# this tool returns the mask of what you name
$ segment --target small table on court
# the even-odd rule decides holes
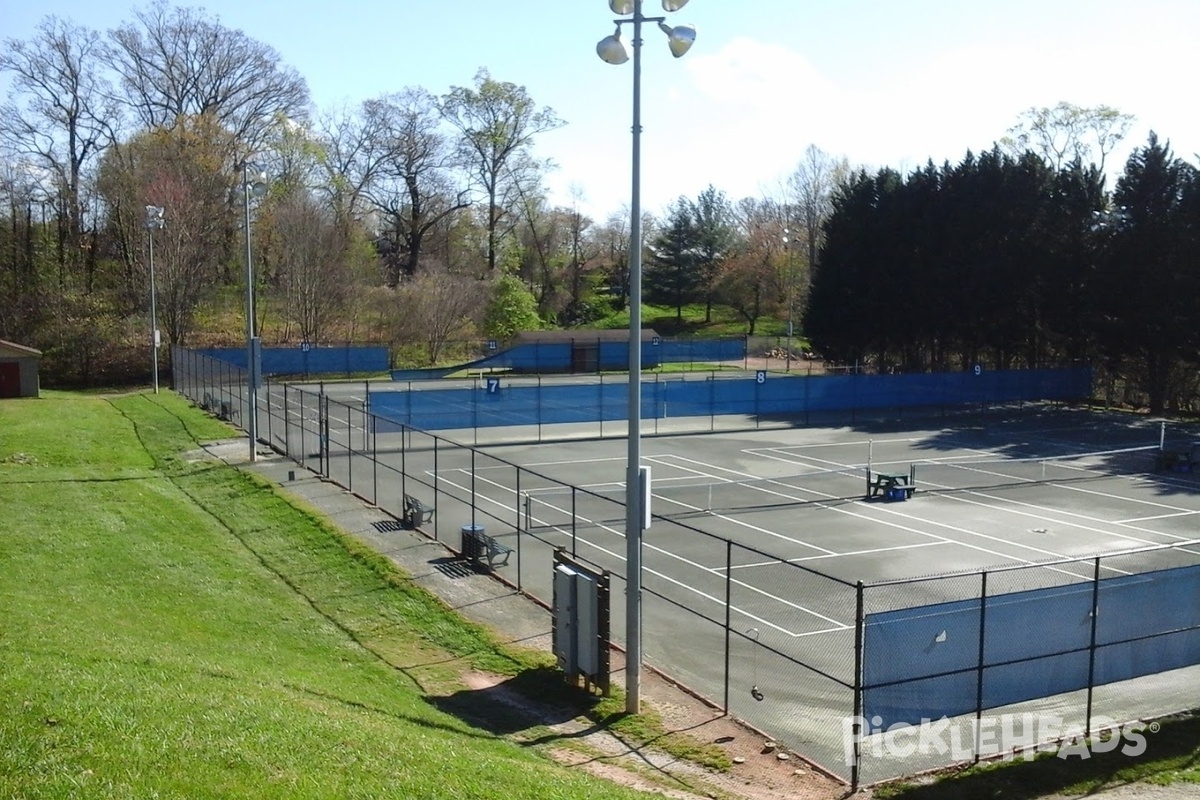
[[[898,473],[874,472],[869,484],[869,490],[868,497],[874,497],[882,494],[885,497],[891,497],[893,490],[903,491],[905,498],[911,497],[916,486],[910,481],[911,477],[909,472]]]

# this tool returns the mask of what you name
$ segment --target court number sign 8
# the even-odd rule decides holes
[[[756,377],[755,379],[757,384],[761,384],[765,383],[766,375],[766,370],[760,370],[756,372]]]

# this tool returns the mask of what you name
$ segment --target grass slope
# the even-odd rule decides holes
[[[445,687],[464,658],[478,667],[513,675],[531,665],[498,650],[486,633],[448,613],[435,599],[403,581],[385,562],[291,505],[250,476],[211,462],[188,463],[178,455],[204,440],[228,435],[228,430],[169,394],[102,398],[49,393],[45,400],[0,402],[0,517],[8,521],[0,543],[0,797],[187,797],[621,798],[642,796],[565,769],[437,708],[427,689]]]

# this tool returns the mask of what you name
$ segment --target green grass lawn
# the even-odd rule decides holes
[[[290,503],[253,477],[218,463],[186,461],[180,454],[230,431],[169,393],[102,397],[48,393],[42,400],[0,401],[0,549],[0,797],[176,797],[621,798],[642,796],[568,769],[438,709],[438,695],[453,694],[463,664],[509,675],[537,670],[541,656],[506,653],[482,629],[464,622],[393,571],[389,563]]]

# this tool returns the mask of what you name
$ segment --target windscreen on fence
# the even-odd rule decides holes
[[[864,618],[863,716],[881,718],[883,729],[895,723],[921,724],[922,720],[935,720],[1082,689],[1098,685],[1200,664],[1200,564],[1031,590],[869,614]]]
[[[261,347],[261,370],[263,374],[276,375],[308,375],[370,373],[387,371],[389,364],[389,352],[387,346],[346,346],[277,347]],[[209,357],[244,369],[247,362],[247,348],[211,348],[194,350],[195,354]]]
[[[794,416],[816,411],[954,407],[1028,401],[1069,401],[1090,395],[1091,371],[1087,368],[906,375],[803,376],[760,375],[752,378],[660,377],[640,384],[643,420],[726,415]],[[473,387],[389,391],[374,389],[369,395],[370,411],[391,421],[430,430],[593,422],[628,419],[628,385],[625,381],[522,384],[503,376],[490,378]]]

